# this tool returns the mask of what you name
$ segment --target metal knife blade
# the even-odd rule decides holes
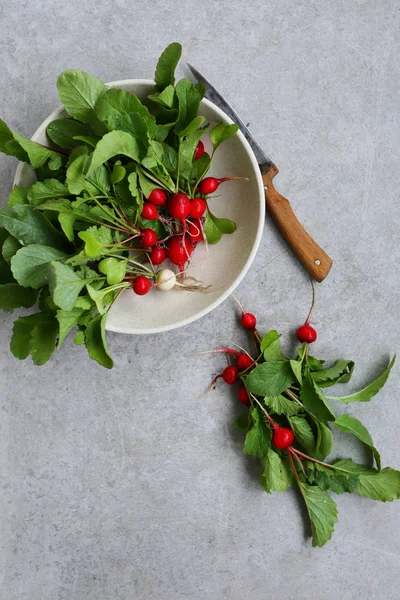
[[[208,80],[196,69],[188,63],[187,64],[196,81],[205,85],[207,89],[205,97],[215,104],[224,111],[226,115],[232,119],[239,127],[241,131],[250,145],[254,153],[262,173],[267,172],[273,165],[272,161],[263,150],[250,132],[249,130],[233,108]]]

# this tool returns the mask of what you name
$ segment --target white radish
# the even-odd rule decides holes
[[[162,291],[170,291],[176,284],[176,275],[172,270],[168,269],[161,269],[156,275],[156,288]]]

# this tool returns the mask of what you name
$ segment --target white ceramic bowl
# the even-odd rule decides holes
[[[234,219],[238,227],[234,234],[223,236],[219,243],[208,247],[208,254],[204,244],[198,244],[190,265],[189,274],[212,288],[208,292],[174,290],[167,292],[153,290],[145,297],[139,297],[130,290],[124,291],[114,305],[107,319],[107,330],[121,333],[136,334],[158,333],[186,325],[207,314],[229,296],[244,277],[254,258],[260,242],[264,224],[265,205],[263,185],[256,159],[246,139],[240,131],[218,149],[208,175],[223,176],[244,176],[249,178],[248,182],[235,181],[223,183],[209,203],[212,211],[218,216]],[[108,86],[134,93],[143,100],[154,91],[154,81],[137,79],[112,82]],[[208,100],[203,100],[199,111],[209,122],[232,122],[220,109]],[[52,120],[68,116],[61,106],[47,118],[32,136],[32,140],[47,144],[46,127]],[[33,170],[24,163],[20,163],[13,183],[27,186],[35,181]],[[206,137],[205,142],[206,150],[212,147]]]

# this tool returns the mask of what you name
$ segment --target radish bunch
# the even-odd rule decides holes
[[[260,461],[260,481],[266,492],[282,492],[289,488],[297,488],[307,508],[311,524],[313,546],[323,546],[331,538],[337,518],[337,508],[331,494],[354,493],[384,502],[400,499],[400,472],[389,467],[381,468],[381,459],[369,433],[363,424],[350,414],[335,415],[333,401],[345,403],[368,402],[386,382],[395,360],[371,383],[358,392],[345,396],[327,396],[326,388],[349,381],[354,369],[354,361],[341,360],[327,367],[324,361],[310,355],[310,345],[316,341],[318,332],[310,325],[315,296],[313,287],[313,302],[305,323],[296,332],[296,337],[302,344],[291,357],[281,349],[279,334],[274,329],[263,335],[256,328],[256,316],[241,309],[241,326],[251,332],[252,346],[249,352],[243,349],[223,348],[211,351],[225,354],[230,362],[213,380],[211,390],[220,379],[230,386],[237,386],[237,398],[246,408],[246,412],[236,421],[236,427],[245,433],[243,452]],[[332,454],[335,428],[351,436],[369,453],[369,465],[358,464],[348,457],[329,461],[327,457]]]
[[[206,197],[215,191],[222,182],[238,178],[230,177],[219,179],[213,177],[206,177],[200,181],[194,192],[193,198],[182,192],[169,193],[162,188],[154,188],[145,200],[141,213],[141,218],[147,221],[159,221],[166,232],[165,238],[159,239],[157,234],[153,229],[147,228],[143,229],[137,237],[146,251],[148,259],[152,266],[158,266],[168,259],[173,266],[178,268],[180,275],[184,274],[186,267],[198,243],[205,241],[206,237],[204,228],[207,205]],[[154,278],[141,274],[132,280],[132,290],[139,295],[145,295],[153,286],[162,291],[169,291],[175,286],[176,278],[169,277],[169,282],[174,281],[173,285],[164,283],[156,273]],[[204,155],[204,143],[200,140],[196,147],[194,156],[196,161]],[[243,318],[247,328],[254,328],[250,315],[243,314]],[[139,250],[142,248],[131,248],[131,250]],[[148,283],[144,284],[146,278]]]
[[[164,291],[179,287],[194,291],[205,288],[188,273],[188,264],[198,243],[216,244],[223,235],[235,233],[236,223],[219,214],[218,199],[214,216],[207,202],[223,182],[239,177],[212,178],[210,172],[218,147],[237,134],[238,124],[219,123],[211,125],[201,113],[206,88],[185,78],[175,81],[175,69],[182,53],[180,43],[171,43],[161,54],[154,73],[154,86],[145,101],[128,91],[108,86],[101,80],[83,71],[65,70],[57,79],[57,91],[67,114],[46,124],[46,145],[24,138],[0,119],[0,151],[31,165],[37,180],[27,186],[14,185],[7,204],[0,209],[0,309],[12,313],[15,309],[36,307],[35,313],[17,318],[9,347],[16,358],[24,359],[31,355],[34,364],[45,364],[69,333],[74,332],[77,345],[85,344],[90,357],[106,368],[113,366],[105,334],[108,313],[121,293],[133,293],[145,297],[152,288]]]

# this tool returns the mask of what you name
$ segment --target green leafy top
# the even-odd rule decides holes
[[[182,51],[182,45],[176,42],[173,42],[164,50],[159,59],[157,64],[154,78],[157,85],[161,90],[175,83],[175,77],[174,75],[176,67],[181,57]]]
[[[214,151],[195,160],[196,146],[209,128],[203,115],[197,114],[206,89],[184,78],[175,84],[175,70],[182,53],[181,44],[174,42],[167,47],[158,60],[155,75],[156,91],[144,102],[134,94],[118,89],[111,89],[98,78],[79,70],[66,70],[56,80],[59,97],[70,117],[53,120],[47,127],[48,147],[21,137],[0,120],[0,151],[26,162],[35,170],[37,181],[30,187],[15,186],[5,207],[0,210],[0,308],[11,312],[20,307],[32,307],[39,299],[37,316],[19,318],[15,323],[10,347],[16,357],[25,358],[30,355],[36,364],[42,364],[50,358],[53,349],[60,346],[70,331],[77,330],[76,343],[85,343],[91,357],[107,368],[113,366],[106,347],[105,326],[108,311],[119,294],[130,286],[140,273],[154,281],[156,273],[145,264],[140,235],[144,229],[153,229],[161,246],[172,236],[184,234],[184,227],[175,221],[165,208],[160,208],[161,220],[148,220],[142,217],[143,203],[156,188],[169,194],[180,191],[194,199],[199,181],[210,167],[216,148],[235,133],[235,126],[217,125],[209,132]],[[236,225],[228,219],[216,217],[208,209],[200,227],[209,243],[216,243],[222,235],[234,233]]]
[[[400,498],[400,472],[387,467],[381,469],[381,458],[366,427],[354,416],[345,414],[336,417],[333,405],[328,400],[338,400],[342,402],[365,402],[377,394],[387,380],[395,359],[391,360],[387,368],[362,390],[349,396],[326,397],[322,388],[332,385],[348,383],[354,370],[354,362],[340,359],[332,367],[325,367],[325,361],[309,356],[307,343],[297,350],[297,357],[291,359],[284,356],[280,347],[280,336],[275,329],[263,336],[255,329],[254,334],[257,350],[253,367],[241,373],[241,378],[249,397],[249,413],[238,420],[238,427],[246,432],[243,452],[259,460],[261,481],[266,492],[283,491],[293,484],[297,486],[305,502],[311,524],[313,546],[322,546],[331,538],[337,518],[337,507],[330,494],[356,493],[375,500],[390,501]],[[370,452],[370,463],[375,462],[376,468],[355,464],[349,459],[324,462],[333,450],[335,428],[353,436]],[[283,448],[275,442],[275,434],[281,428],[290,429],[295,439]]]

